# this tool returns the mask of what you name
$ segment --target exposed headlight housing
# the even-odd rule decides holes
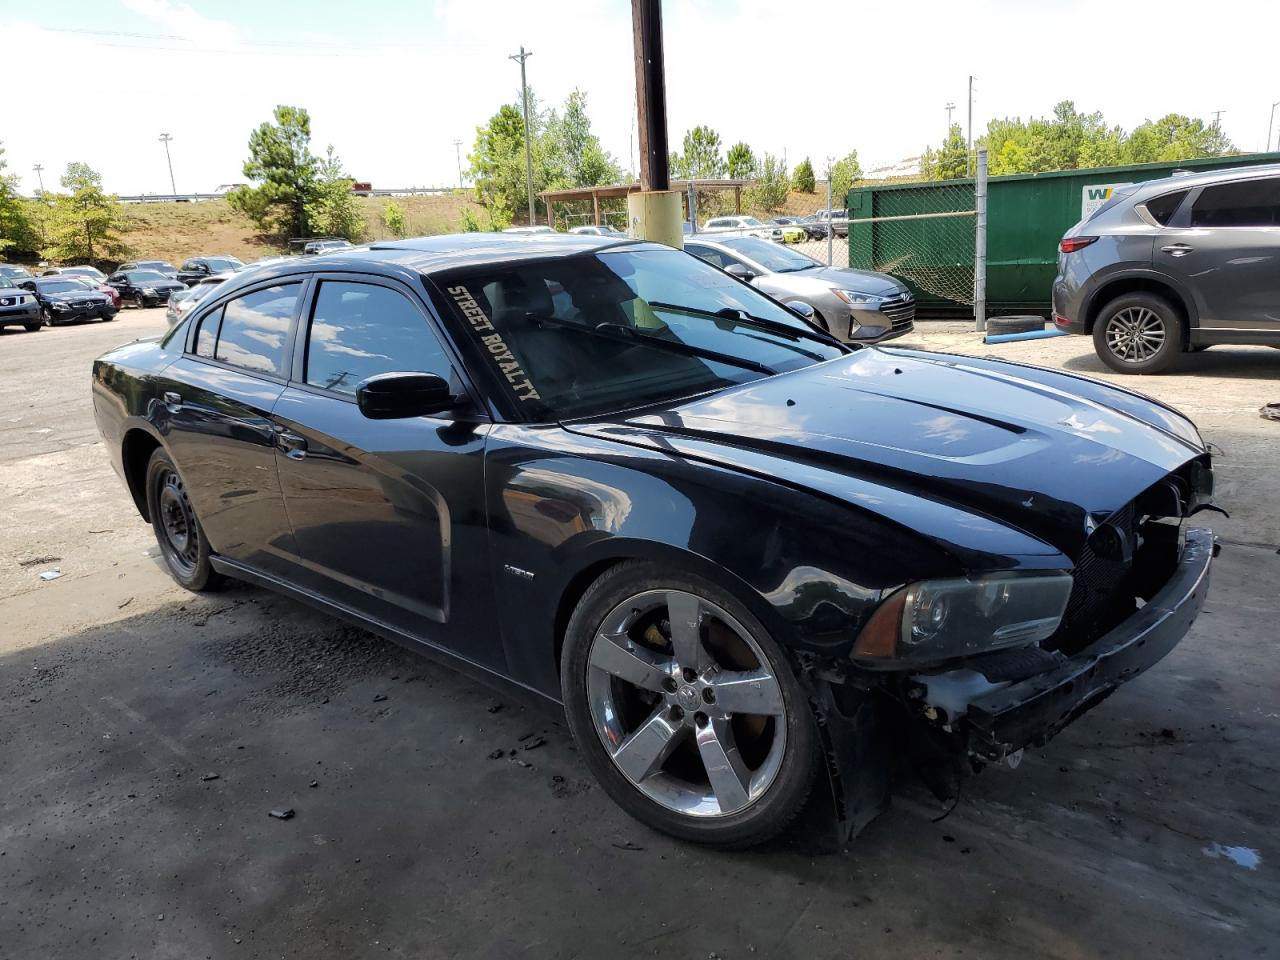
[[[833,293],[844,302],[855,305],[865,305],[878,304],[887,299],[883,296],[843,289],[833,289]]]
[[[58,310],[65,310],[70,309],[70,305],[68,303],[60,301],[55,301],[52,305],[53,309]]]
[[[155,288],[143,288],[141,292],[142,292],[144,296],[151,296],[153,297],[157,295],[157,292]]]
[[[1036,643],[1050,637],[1060,625],[1073,585],[1073,577],[1064,571],[1038,574],[997,574],[979,577],[920,581],[900,589],[883,602],[857,636],[851,656],[872,666],[891,660],[915,663],[931,663]]]

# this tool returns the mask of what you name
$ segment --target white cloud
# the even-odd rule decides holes
[[[529,80],[545,105],[560,103],[575,86],[587,91],[592,119],[606,146],[626,167],[632,150],[634,80],[629,0],[580,0],[568,6],[513,0],[438,0],[430,30],[403,31],[377,0],[360,4],[361,24],[386,23],[384,38],[374,42],[318,32],[305,23],[286,37],[264,32],[244,6],[156,0],[117,0],[110,34],[46,30],[33,4],[26,19],[0,14],[7,75],[34,78],[40,105],[9,112],[3,131],[10,168],[30,191],[35,185],[32,163],[43,163],[48,188],[70,160],[84,160],[103,173],[108,188],[121,192],[167,191],[169,179],[159,133],[170,132],[178,190],[206,190],[239,178],[248,134],[281,102],[309,109],[316,152],[333,142],[351,174],[383,186],[455,183],[455,137],[469,147],[476,127],[518,91],[519,67],[506,58],[523,44],[532,51]],[[858,150],[865,167],[911,156],[943,136],[948,99],[964,123],[967,75],[976,74],[975,126],[981,131],[992,116],[1045,114],[1067,97],[1127,128],[1172,110],[1206,117],[1221,108],[1223,129],[1244,149],[1261,149],[1269,104],[1280,97],[1272,72],[1274,15],[1263,0],[1237,0],[1212,7],[1170,0],[1153,16],[1148,5],[1097,0],[980,0],[969,7],[927,0],[904,6],[834,0],[782,5],[773,0],[668,1],[664,6],[670,140],[673,146],[696,123],[709,123],[729,144],[739,139],[795,162]],[[63,105],[74,123],[50,122]]]

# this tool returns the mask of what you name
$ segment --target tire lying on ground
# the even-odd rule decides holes
[[[1043,330],[1045,326],[1044,318],[1037,316],[1008,316],[989,318],[986,322],[986,333],[991,334],[1007,334],[1031,332]]]

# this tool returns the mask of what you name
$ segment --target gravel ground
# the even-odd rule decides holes
[[[1020,765],[976,777],[950,817],[912,784],[848,851],[826,855],[804,834],[746,854],[710,853],[649,832],[622,815],[589,780],[562,727],[417,656],[271,594],[241,585],[205,598],[183,593],[157,568],[149,529],[138,519],[96,440],[88,399],[88,360],[118,342],[164,329],[160,311],[125,311],[115,323],[0,336],[0,457],[7,500],[0,545],[0,957],[683,957],[1264,957],[1280,938],[1276,783],[1280,781],[1280,680],[1273,664],[1280,575],[1276,423],[1260,420],[1256,408],[1280,397],[1280,350],[1220,347],[1185,359],[1175,375],[1125,382],[1191,412],[1219,453],[1220,498],[1233,518],[1212,520],[1226,544],[1205,611],[1189,636],[1169,657]],[[909,345],[995,355],[1105,376],[1082,337],[983,348],[960,324],[923,323]],[[37,573],[57,567],[64,576],[42,583]]]

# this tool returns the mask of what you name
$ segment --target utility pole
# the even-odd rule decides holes
[[[1214,118],[1213,125],[1216,129],[1220,127],[1220,117],[1222,113],[1227,112],[1224,110],[1212,111]]]
[[[521,46],[519,54],[509,56],[509,60],[518,61],[520,65],[524,123],[524,137],[525,145],[529,223],[530,227],[536,223],[533,187],[531,149],[532,130],[530,119],[530,107],[526,73],[526,61],[534,52],[527,51]]]
[[[459,189],[463,188],[463,177],[460,156],[460,146],[462,141],[459,139],[455,139],[453,143],[455,147],[455,152],[457,161]]]
[[[944,138],[944,142],[950,135],[950,128],[952,124],[952,113],[956,106],[954,102],[948,101],[945,107],[947,114],[947,120],[946,135]]]
[[[176,185],[174,179],[171,159],[169,147],[169,143],[173,139],[171,135],[167,133],[162,133],[159,139],[164,145],[171,182],[171,190],[172,194],[176,195]]]
[[[1266,144],[1264,152],[1270,151],[1271,143],[1271,137],[1274,126],[1274,119],[1276,107],[1280,105],[1280,100],[1271,105],[1267,134]]]
[[[967,174],[972,174],[973,145],[973,84],[974,78],[971,74],[968,79],[968,112],[967,135],[967,161],[966,170]]]
[[[40,189],[40,193],[43,198],[45,192],[42,177],[43,165],[38,163],[33,166],[33,170],[37,173]],[[1270,129],[1269,127],[1268,136],[1269,141]]]
[[[629,193],[627,198],[630,233],[633,237],[661,242],[678,249],[683,247],[681,192],[670,190],[670,183],[665,87],[665,72],[661,0],[632,0],[633,47],[636,90],[640,191]]]

